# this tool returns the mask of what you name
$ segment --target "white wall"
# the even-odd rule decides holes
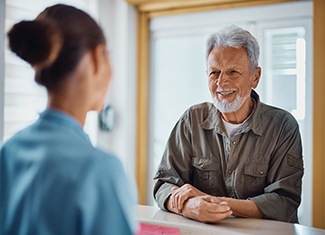
[[[121,160],[131,177],[135,177],[135,154],[136,106],[136,52],[137,46],[136,42],[137,34],[137,16],[136,11],[133,7],[128,5],[124,0],[99,0],[99,22],[103,29],[107,39],[111,62],[113,69],[113,80],[110,88],[108,92],[106,103],[113,106],[114,112],[114,125],[112,131],[108,132],[104,132],[99,130],[97,142],[98,146],[103,149],[112,152],[118,156]]]
[[[4,49],[5,31],[5,2],[4,0],[0,0],[0,94],[4,94]],[[4,96],[2,95],[0,95],[0,144],[3,137],[3,122],[4,117],[3,113],[4,101]]]

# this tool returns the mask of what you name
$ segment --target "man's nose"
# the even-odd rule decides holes
[[[218,80],[217,78],[216,83],[216,84],[218,87],[222,87],[229,84],[229,78],[227,74],[222,72],[219,74]]]

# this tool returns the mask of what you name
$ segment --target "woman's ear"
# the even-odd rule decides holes
[[[93,62],[94,74],[96,74],[100,73],[100,66],[102,65],[104,57],[106,54],[106,46],[103,44],[98,44],[92,51],[92,58]]]

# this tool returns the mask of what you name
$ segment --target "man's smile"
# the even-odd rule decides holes
[[[225,99],[228,95],[229,96],[235,93],[237,91],[233,90],[228,90],[226,91],[216,91],[216,95],[220,95],[224,97]]]

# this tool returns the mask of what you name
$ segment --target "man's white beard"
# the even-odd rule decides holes
[[[223,99],[222,101],[218,101],[217,94],[213,97],[213,103],[216,108],[222,113],[227,113],[234,112],[240,109],[246,100],[250,97],[250,93],[247,95],[243,97],[240,97],[237,93],[234,101],[230,102],[229,103],[227,99]]]

